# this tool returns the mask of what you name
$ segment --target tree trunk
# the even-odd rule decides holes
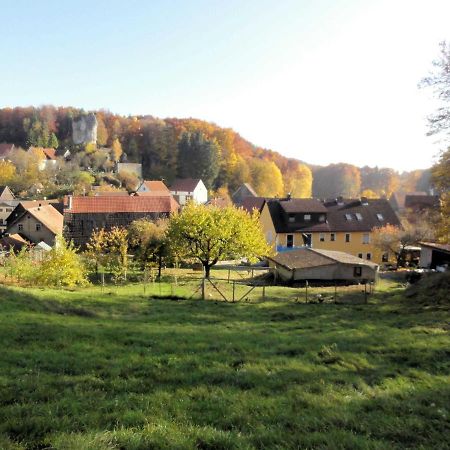
[[[210,273],[211,265],[207,264],[208,263],[203,263],[204,268],[205,278],[209,279],[210,277]]]

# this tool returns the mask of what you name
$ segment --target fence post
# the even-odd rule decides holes
[[[305,289],[306,299],[306,303],[308,303],[308,282],[306,279],[305,284]]]
[[[364,285],[364,294],[365,302],[367,305],[367,282],[365,282]]]
[[[104,272],[102,272],[101,275],[101,292],[103,293],[104,288],[105,284],[104,276]]]
[[[228,269],[228,285],[230,282],[230,269]]]
[[[235,282],[233,279],[232,295],[232,301],[234,304],[235,300]]]
[[[265,299],[265,285],[263,285],[262,293],[262,297],[264,301]]]
[[[205,277],[203,277],[202,280],[202,300],[205,300]]]

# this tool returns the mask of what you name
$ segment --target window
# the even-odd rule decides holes
[[[303,241],[304,246],[311,247],[312,243],[312,235],[309,233],[302,233]]]
[[[363,259],[363,253],[358,253],[358,257],[361,259]]]
[[[289,214],[288,221],[291,222],[295,222],[295,214]]]
[[[324,242],[325,240],[325,235],[324,233],[320,233],[320,242]]]
[[[334,242],[336,240],[336,236],[335,233],[331,233],[330,236],[330,241]]]
[[[345,236],[345,242],[348,243],[350,242],[350,235],[351,237],[350,233],[346,233]]]
[[[311,215],[309,214],[305,214],[304,216],[304,220],[306,221],[310,221],[311,219]]]
[[[350,214],[345,214],[345,217],[347,221],[352,221],[352,215]]]
[[[359,213],[355,213],[355,215],[358,221],[362,221],[363,219],[362,215]]]
[[[35,225],[35,229],[36,231],[40,231],[41,229],[41,223],[36,223]]]
[[[19,223],[21,224],[18,224],[18,231],[23,231],[23,224]]]
[[[294,235],[292,234],[288,234],[286,238],[286,245],[288,248],[292,248],[294,243]]]
[[[365,244],[369,244],[370,240],[370,236],[369,233],[364,233],[362,237],[362,243]]]
[[[327,217],[323,214],[319,216],[319,222],[325,222],[326,218]]]
[[[366,257],[367,255],[366,259],[368,260],[371,260],[371,253],[367,253]]]
[[[383,253],[382,258],[382,262],[388,262],[389,260],[389,254],[387,253]]]
[[[383,215],[381,213],[377,213],[376,215],[378,220],[381,221],[385,220],[384,219]]]
[[[3,212],[3,208],[0,208],[0,212]]]
[[[354,267],[354,276],[357,277],[361,277],[362,273],[362,267],[356,266],[358,267]]]

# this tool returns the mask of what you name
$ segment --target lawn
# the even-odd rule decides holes
[[[268,298],[236,303],[194,299],[176,301],[149,297],[152,286],[135,285],[66,291],[0,287],[0,341],[2,345],[0,364],[0,449],[6,449],[313,449],[449,449],[450,362],[449,313],[446,305],[424,305],[404,298],[402,286],[385,284],[366,304],[305,304],[289,299],[275,299],[276,290]],[[176,286],[178,294],[192,295],[192,287]],[[170,295],[174,288],[162,284],[160,292]]]

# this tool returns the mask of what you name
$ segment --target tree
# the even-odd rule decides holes
[[[123,152],[121,144],[118,138],[117,138],[113,140],[111,148],[111,158],[114,160],[112,161],[118,162]]]
[[[129,235],[130,245],[135,251],[135,255],[140,262],[143,268],[149,264],[154,263],[158,263],[158,277],[161,277],[162,259],[166,255],[167,245],[166,234],[168,225],[168,221],[164,219],[158,219],[155,223],[146,217],[132,222],[128,231]]]
[[[12,183],[16,176],[16,168],[14,164],[9,161],[1,160],[0,161],[0,185],[7,185]]]
[[[315,197],[324,198],[333,198],[340,195],[346,197],[353,198],[359,196],[361,188],[361,178],[359,169],[355,166],[341,163],[339,164],[333,164],[323,167],[321,167],[314,172],[313,187],[313,193]]]
[[[55,134],[56,133],[51,133],[48,143],[48,145],[50,148],[54,148],[54,149],[58,148],[59,144],[58,140]]]
[[[121,171],[117,176],[118,180],[120,181],[122,186],[126,189],[131,192],[136,190],[139,183],[139,179],[136,174],[128,171]]]
[[[432,179],[435,186],[441,194],[441,202],[440,219],[437,228],[437,238],[443,243],[450,243],[450,148],[443,152],[442,151],[439,161],[432,169]]]
[[[83,285],[87,284],[87,273],[85,265],[81,257],[77,252],[75,247],[72,242],[68,242],[61,236],[57,236],[55,246],[45,255],[36,276],[36,281],[40,284],[46,286],[63,286],[72,287],[78,285]]]
[[[281,173],[278,167],[274,162],[255,158],[250,161],[250,168],[252,180],[252,186],[259,195],[265,197],[279,197],[285,195],[283,181]]]
[[[187,205],[180,214],[171,217],[167,234],[169,244],[173,253],[181,257],[198,259],[203,265],[206,277],[209,278],[211,267],[219,261],[228,259],[247,258],[252,261],[270,254],[271,250],[266,242],[260,225],[258,213],[250,214],[243,210],[233,207],[221,208],[202,205],[197,205],[192,202]]]
[[[444,41],[440,43],[440,54],[439,58],[433,61],[435,71],[421,81],[420,86],[431,88],[436,98],[439,100],[440,104],[436,112],[428,117],[429,125],[429,135],[444,133],[448,139],[450,132],[450,44]]]
[[[194,133],[183,133],[179,142],[178,147],[179,156],[178,159],[178,168],[179,176],[183,178],[197,178],[202,179],[208,189],[212,188],[219,172],[219,163],[220,147],[215,139],[211,140],[206,137],[202,132],[198,131]]]
[[[404,259],[406,247],[412,245],[417,245],[420,241],[432,239],[432,231],[424,221],[421,221],[414,224],[406,222],[403,223],[401,228],[388,224],[382,227],[377,227],[372,230],[372,239],[373,245],[383,252],[387,252],[395,254],[397,266],[400,267]]]
[[[312,194],[312,183],[313,179],[311,170],[304,164],[297,164],[294,168],[287,171],[284,177],[286,191],[290,193],[292,197],[303,198],[310,198]]]

